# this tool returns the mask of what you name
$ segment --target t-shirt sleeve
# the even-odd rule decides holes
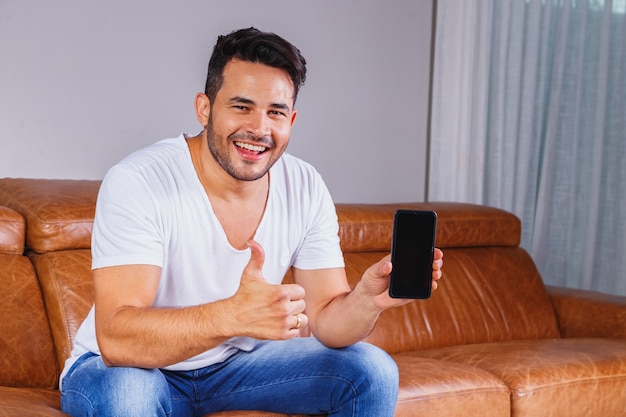
[[[102,183],[98,196],[92,236],[92,269],[112,266],[138,264],[147,264],[163,267],[163,240],[156,207],[149,187],[142,175],[134,170],[118,165],[109,170]]]

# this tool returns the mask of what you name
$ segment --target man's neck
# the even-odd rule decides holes
[[[247,242],[255,236],[257,228],[263,217],[269,196],[269,172],[259,180],[253,181],[241,181],[233,178],[227,173],[215,162],[210,154],[205,138],[201,135],[187,140],[195,170],[202,185],[208,197],[215,215],[222,226],[230,244],[236,249],[245,249]]]
[[[257,201],[261,195],[265,199],[267,195],[269,187],[269,172],[260,179],[253,181],[242,181],[234,178],[221,167],[210,154],[205,136],[201,134],[195,137],[187,139],[187,143],[189,148],[194,167],[200,181],[210,199],[217,199],[227,202],[241,202],[250,199]]]

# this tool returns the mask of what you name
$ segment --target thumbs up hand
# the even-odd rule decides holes
[[[271,284],[265,280],[262,271],[265,258],[264,250],[258,242],[252,240],[247,243],[251,250],[251,258],[242,273],[240,287],[231,299],[232,305],[231,316],[235,321],[236,336],[246,336],[261,339],[279,340],[293,338],[299,336],[299,329],[308,324],[308,317],[304,314],[305,304],[304,297],[305,293],[303,288],[296,284],[285,284],[277,285]]]

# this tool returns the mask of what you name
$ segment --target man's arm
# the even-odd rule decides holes
[[[389,308],[404,305],[413,300],[391,298],[388,294],[389,277],[392,267],[389,254],[368,269],[352,291],[347,282],[344,268],[340,268],[313,270],[303,270],[294,268],[294,280],[305,289],[306,312],[312,333],[323,343],[330,347],[343,347],[357,342],[365,338],[372,330],[381,312]],[[436,248],[433,266],[433,289],[437,288],[437,282],[442,276],[441,269],[443,262],[443,252]]]
[[[130,265],[103,268],[94,270],[96,333],[103,360],[109,366],[131,366],[155,368],[175,363],[199,353],[227,339],[226,331],[217,325],[223,312],[218,304],[177,309],[171,308],[151,308],[158,286],[161,268],[149,265]],[[208,315],[217,319],[208,321],[201,318]]]
[[[96,333],[103,360],[108,366],[129,366],[155,368],[171,365],[201,353],[235,336],[247,336],[259,339],[287,339],[299,336],[294,315],[304,311],[304,290],[298,285],[272,285],[264,280],[261,271],[264,260],[263,250],[258,243],[251,242],[252,256],[242,274],[240,287],[232,297],[211,303],[183,308],[153,308],[152,304],[156,296],[161,271],[159,267],[147,265],[129,265],[94,269],[95,309]]]

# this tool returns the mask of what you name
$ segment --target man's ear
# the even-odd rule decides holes
[[[209,98],[203,93],[198,93],[195,98],[194,106],[195,106],[196,117],[199,122],[203,126],[207,126],[209,118],[211,108]]]
[[[297,117],[297,113],[298,113],[296,109],[295,108],[292,112],[291,119],[291,126],[293,126]]]

